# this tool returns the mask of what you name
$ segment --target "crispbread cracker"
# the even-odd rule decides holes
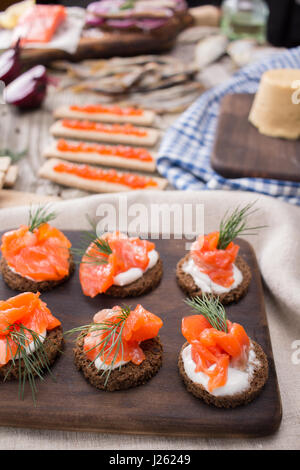
[[[55,119],[67,118],[68,119],[77,119],[88,120],[107,123],[130,123],[136,125],[145,126],[149,126],[153,124],[155,117],[155,112],[148,110],[144,110],[142,115],[138,116],[132,115],[121,115],[110,113],[105,113],[87,112],[75,110],[71,110],[69,106],[61,106],[54,111],[54,115]]]
[[[44,157],[49,158],[58,158],[79,163],[93,164],[120,168],[131,169],[139,171],[154,172],[156,165],[155,161],[156,155],[152,152],[151,154],[154,160],[152,161],[144,161],[136,159],[123,157],[106,155],[102,155],[96,152],[79,152],[65,151],[63,152],[57,149],[56,141],[54,142],[44,151]]]
[[[61,137],[79,139],[100,142],[116,143],[129,145],[146,146],[153,146],[157,143],[159,136],[159,132],[157,129],[141,127],[139,129],[147,132],[147,136],[141,136],[131,135],[124,133],[112,134],[114,133],[74,129],[68,128],[63,126],[61,120],[58,120],[51,126],[50,130],[51,134],[55,137]]]
[[[132,191],[132,188],[121,184],[97,180],[91,180],[72,174],[61,173],[54,170],[54,166],[64,161],[57,159],[48,159],[39,171],[39,176],[50,180],[64,186],[68,186],[87,191],[99,193]],[[150,178],[157,182],[158,186],[156,187],[150,187],[144,188],[150,190],[161,190],[165,188],[167,184],[167,180],[159,177]]]

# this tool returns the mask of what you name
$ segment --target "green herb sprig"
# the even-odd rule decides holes
[[[29,215],[29,219],[28,223],[29,229],[30,232],[34,232],[34,230],[38,228],[42,225],[49,222],[57,217],[57,215],[54,211],[50,212],[50,207],[51,206],[48,205],[44,206],[38,206],[36,209],[30,208]]]
[[[108,264],[108,255],[112,254],[112,250],[110,246],[108,241],[98,236],[96,228],[96,223],[89,218],[87,215],[86,217],[91,227],[91,230],[84,232],[81,237],[81,242],[82,246],[78,248],[72,248],[71,250],[73,254],[85,259],[84,261],[80,260],[80,263],[90,264],[95,265],[99,265]],[[94,249],[89,253],[87,253],[87,248],[92,244]]]
[[[214,328],[220,331],[228,332],[226,311],[224,307],[220,301],[218,297],[212,296],[214,295],[203,294],[201,298],[197,296],[185,300],[185,303],[198,313],[204,316],[211,325]]]
[[[249,227],[247,225],[248,221],[248,217],[259,209],[252,209],[256,202],[255,200],[254,202],[247,204],[245,207],[241,208],[238,206],[230,215],[227,210],[225,215],[221,221],[219,231],[219,239],[217,248],[225,250],[229,244],[238,236],[243,234],[246,235],[253,235],[257,234],[253,231],[266,227],[265,226]]]
[[[11,354],[11,364],[4,378],[5,382],[12,369],[12,368],[16,366],[18,359],[19,391],[19,398],[23,400],[24,396],[25,383],[28,380],[31,390],[34,403],[36,405],[36,395],[37,391],[36,382],[36,377],[43,381],[43,375],[45,371],[49,372],[53,380],[54,380],[49,361],[44,345],[40,338],[39,334],[19,323],[17,330],[16,325],[12,325],[8,327],[10,332],[8,336],[10,337],[17,347],[16,353],[13,355],[8,338],[7,339],[7,351],[9,350]],[[31,342],[31,339],[34,346],[34,352],[31,353],[26,350]]]
[[[27,154],[27,149],[24,150],[19,152],[12,151],[12,150],[7,148],[4,148],[0,149],[0,157],[5,156],[9,156],[11,159],[13,163],[15,163],[17,162]]]
[[[93,323],[75,328],[70,330],[65,333],[66,336],[79,333],[79,337],[85,337],[88,333],[95,332],[99,332],[99,342],[93,347],[85,352],[89,352],[97,348],[100,348],[98,353],[94,360],[90,362],[89,367],[94,364],[99,357],[105,363],[108,358],[109,358],[113,352],[111,363],[106,366],[101,373],[101,377],[106,375],[104,385],[106,387],[110,376],[115,364],[120,351],[121,351],[121,361],[123,361],[123,356],[124,352],[123,348],[122,335],[126,319],[127,319],[131,311],[129,306],[123,306],[120,310],[120,312],[117,316],[116,321],[105,320],[100,323]]]

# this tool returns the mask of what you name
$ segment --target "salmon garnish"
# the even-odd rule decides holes
[[[162,320],[152,313],[143,308],[142,305],[137,305],[135,309],[123,308],[119,306],[115,306],[112,310],[106,309],[99,312],[94,316],[94,322],[84,340],[84,350],[89,360],[94,361],[99,357],[107,366],[116,365],[121,361],[132,362],[137,365],[141,364],[145,358],[144,353],[139,344],[144,341],[156,337],[163,324]],[[110,335],[113,329],[115,330],[115,335]]]
[[[227,382],[228,370],[229,366],[243,370],[247,367],[250,344],[250,341],[243,327],[237,323],[231,323],[226,317],[226,313],[224,308],[217,298],[210,296],[204,296],[203,299],[197,297],[186,302],[195,310],[204,313],[201,315],[194,315],[186,317],[182,319],[182,334],[191,346],[191,355],[195,365],[195,372],[202,372],[209,377],[208,386],[208,391],[212,393],[214,389],[224,386]]]
[[[101,253],[95,244],[95,242],[91,243],[82,259],[79,272],[81,284],[84,294],[94,298],[97,294],[106,292],[113,284],[115,276],[132,268],[138,268],[145,270],[149,263],[149,258],[148,253],[155,248],[155,244],[151,242],[137,238],[129,238],[125,235],[119,232],[107,233],[101,238],[108,243],[109,253]]]
[[[28,344],[32,341],[32,337],[28,330],[30,330],[40,335],[46,331],[49,331],[62,324],[61,322],[51,314],[45,303],[41,301],[39,293],[33,293],[29,292],[20,294],[5,301],[0,301],[0,367],[8,363],[14,356],[17,350],[17,344],[10,337],[12,327],[19,332],[21,324],[26,330],[26,334],[28,337]]]
[[[191,257],[199,269],[201,271],[208,275],[213,282],[227,288],[231,286],[234,282],[233,271],[233,265],[236,259],[240,247],[232,242],[231,241],[225,249],[219,249],[218,247],[220,232],[213,232],[203,237],[200,236],[197,241],[193,244],[191,252]]]
[[[58,280],[62,279],[69,274],[69,263],[71,243],[60,230],[59,230],[46,223],[31,231],[29,226],[22,225],[19,229],[10,231],[3,235],[1,248],[2,254],[10,268],[23,277],[28,277],[36,282]]]

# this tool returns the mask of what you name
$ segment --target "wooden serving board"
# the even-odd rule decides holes
[[[229,94],[224,97],[221,104],[218,127],[215,139],[215,142],[211,160],[212,167],[225,178],[256,177],[300,182],[300,140],[288,140],[270,137],[260,134],[256,127],[248,121],[248,117],[254,96],[253,94]]]
[[[81,37],[76,52],[72,54],[56,49],[41,49],[27,48],[22,50],[21,57],[22,61],[27,65],[40,64],[46,64],[52,61],[61,60],[65,60],[78,61],[95,58],[105,58],[125,56],[131,56],[167,52],[174,46],[177,35],[186,27],[191,25],[192,21],[192,16],[187,13],[179,18],[174,18],[165,26],[151,32],[142,32],[130,31],[126,32],[110,31],[99,31],[99,36],[95,37],[89,37],[85,36]]]
[[[157,247],[163,260],[165,272],[160,286],[150,294],[137,298],[124,299],[133,307],[138,303],[163,318],[164,324],[160,335],[164,346],[163,366],[157,375],[145,385],[124,391],[110,392],[99,391],[90,385],[76,369],[73,362],[72,341],[68,339],[63,355],[58,359],[53,368],[57,381],[53,382],[48,375],[44,381],[38,383],[38,399],[36,408],[32,403],[30,390],[27,383],[25,401],[18,401],[18,382],[0,384],[0,425],[7,426],[69,430],[183,436],[259,436],[271,434],[279,427],[281,419],[281,403],[264,305],[263,293],[260,274],[254,252],[247,242],[239,239],[242,254],[251,267],[253,275],[248,295],[237,304],[228,307],[229,319],[243,324],[248,334],[262,346],[268,357],[270,370],[269,379],[261,395],[249,405],[232,410],[218,409],[207,405],[187,392],[178,373],[177,362],[179,350],[185,341],[181,334],[181,317],[191,314],[189,307],[183,303],[184,295],[176,283],[175,268],[178,261],[185,253],[185,240],[155,240]],[[124,303],[124,300],[116,299],[101,295],[93,299],[85,297],[82,293],[77,270],[70,281],[51,292],[41,295],[51,310],[61,321],[65,330],[90,322],[94,314],[101,309]],[[0,279],[0,298],[5,299],[15,294]],[[80,238],[80,232],[65,232],[75,246]]]

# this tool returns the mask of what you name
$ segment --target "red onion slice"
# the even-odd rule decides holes
[[[29,70],[18,77],[7,86],[4,91],[4,99],[7,104],[14,105],[22,109],[33,109],[39,107],[43,101],[46,95],[48,80],[45,66],[39,65]]]

